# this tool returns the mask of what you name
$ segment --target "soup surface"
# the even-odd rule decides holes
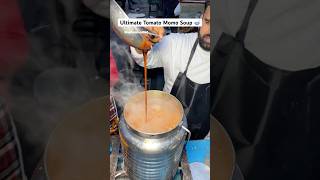
[[[175,128],[179,123],[182,119],[183,113],[182,108],[178,101],[173,97],[163,92],[152,91],[148,91],[148,97],[147,120],[145,114],[144,92],[141,92],[130,98],[124,109],[124,117],[128,125],[132,128],[140,132],[150,134],[158,134],[167,132]]]

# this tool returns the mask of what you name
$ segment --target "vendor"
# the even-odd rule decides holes
[[[163,67],[165,80],[164,91],[169,92],[182,102],[188,123],[188,127],[191,132],[191,139],[202,139],[207,135],[210,129],[209,113],[210,97],[210,1],[206,1],[205,8],[202,17],[202,25],[197,33],[182,34],[174,33],[163,37],[160,42],[154,45],[148,53],[148,60],[147,67],[152,68]],[[132,55],[135,60],[140,66],[144,66],[142,55],[138,50],[131,48]],[[151,30],[163,33],[162,28],[152,28]]]

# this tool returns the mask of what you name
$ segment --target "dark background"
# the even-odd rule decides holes
[[[9,93],[11,98],[11,113],[16,124],[22,148],[26,172],[28,177],[31,177],[34,169],[41,160],[49,137],[54,128],[59,122],[59,118],[63,113],[67,112],[96,97],[105,96],[108,94],[108,80],[109,68],[108,64],[109,52],[109,32],[108,19],[98,15],[88,8],[79,0],[70,0],[66,1],[62,0],[37,0],[31,1],[19,0],[18,5],[20,9],[25,30],[28,46],[27,54],[24,58],[25,64],[10,79]],[[17,54],[21,53],[17,50]]]

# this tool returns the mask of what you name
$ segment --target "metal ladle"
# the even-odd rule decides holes
[[[148,30],[142,27],[122,27],[118,26],[118,19],[129,19],[129,18],[119,5],[117,4],[115,0],[111,0],[110,2],[110,6],[111,24],[112,28],[120,38],[124,41],[129,45],[142,50],[148,50],[150,47],[145,46],[148,40],[146,36],[143,35],[146,34],[150,35],[151,40],[152,39],[159,36],[158,34],[151,32]]]

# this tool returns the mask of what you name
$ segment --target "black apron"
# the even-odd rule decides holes
[[[198,84],[191,81],[186,75],[193,56],[198,44],[198,38],[193,46],[186,69],[183,73],[179,72],[178,76],[175,81],[171,91],[171,94],[175,96],[182,104],[184,109],[188,124],[188,128],[191,132],[191,139],[203,139],[208,133],[210,129],[210,87],[210,83],[202,84]]]
[[[222,34],[215,47],[213,54],[213,59],[211,65],[211,82],[215,85],[211,88],[212,104],[212,113],[223,125],[226,129],[231,137],[236,151],[237,161],[246,179],[253,180],[296,179],[303,180],[308,179],[320,179],[320,82],[320,67],[316,68],[297,71],[288,71],[276,68],[266,64],[261,61],[245,47],[244,41],[251,14],[256,6],[257,0],[250,0],[249,6],[242,24],[235,37],[224,33]]]

